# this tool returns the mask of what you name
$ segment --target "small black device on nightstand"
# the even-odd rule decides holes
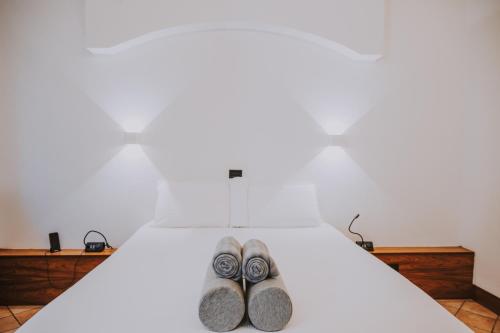
[[[361,239],[361,241],[356,241],[356,244],[366,250],[370,252],[374,251],[373,241],[366,241],[364,240],[362,235],[359,233],[351,231],[351,227],[354,221],[360,217],[360,216],[358,213],[353,219],[350,224],[348,228],[348,231],[353,234],[358,235]]]
[[[108,243],[106,237],[100,232],[95,230],[91,230],[86,233],[86,234],[83,240],[84,246],[85,244],[85,252],[100,252],[104,251],[106,247],[108,248],[112,248]],[[86,242],[86,237],[91,233],[96,233],[100,235],[101,235],[104,240],[104,242]]]
[[[49,233],[50,251],[52,253],[61,251],[59,236],[57,232],[53,232],[55,233]]]
[[[374,250],[373,242],[371,241],[356,241],[356,244],[361,247],[370,252],[373,252]]]

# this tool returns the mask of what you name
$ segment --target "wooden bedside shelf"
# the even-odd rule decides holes
[[[36,305],[45,305],[79,280],[113,253],[116,249],[107,249],[102,252],[88,253],[81,249],[68,249],[53,253],[44,249],[0,249],[0,305],[21,305],[25,304]]]
[[[42,249],[0,249],[0,257],[15,257],[38,256],[92,256],[108,256],[112,254],[117,249],[106,249],[102,252],[86,252],[82,249],[65,249],[61,251],[52,253],[48,250]]]
[[[471,298],[473,293],[473,284],[474,252],[465,248],[459,246],[457,247],[376,247],[372,253],[376,257],[397,270],[405,277],[435,299]]]
[[[375,254],[415,254],[419,253],[430,254],[435,254],[458,253],[475,253],[470,250],[460,246],[455,247],[375,247],[372,253]]]

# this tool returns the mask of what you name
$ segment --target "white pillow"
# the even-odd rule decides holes
[[[252,227],[310,227],[317,226],[322,222],[316,197],[315,185],[295,185],[293,186],[278,187],[260,186],[251,186],[249,189],[249,225]]]
[[[158,186],[158,193],[153,226],[170,227],[227,227],[229,224],[229,192],[227,183],[219,182],[160,182]]]

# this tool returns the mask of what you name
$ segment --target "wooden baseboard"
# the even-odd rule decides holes
[[[473,299],[478,303],[486,307],[497,314],[498,315],[500,315],[500,298],[494,295],[475,285],[473,285]]]

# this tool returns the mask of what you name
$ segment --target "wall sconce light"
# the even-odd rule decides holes
[[[329,145],[332,146],[339,146],[344,147],[347,145],[347,141],[345,135],[329,135]]]
[[[139,144],[139,134],[141,133],[133,132],[125,132],[124,135],[124,144],[129,145],[135,145]]]

